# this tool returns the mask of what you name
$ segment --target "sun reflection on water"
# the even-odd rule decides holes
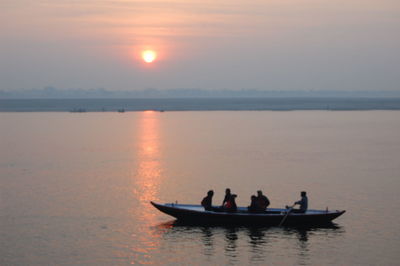
[[[160,150],[159,125],[159,117],[157,113],[153,112],[144,112],[140,114],[139,127],[139,146],[137,150],[138,166],[135,176],[136,187],[134,191],[141,204],[145,204],[148,205],[149,201],[158,199],[157,197],[161,176]]]
[[[134,185],[133,192],[134,198],[138,200],[138,206],[133,207],[131,212],[135,215],[135,219],[141,222],[137,225],[136,232],[132,234],[132,240],[134,244],[131,249],[134,255],[132,259],[131,263],[136,264],[148,264],[151,260],[151,254],[159,245],[158,238],[150,228],[156,221],[156,214],[150,206],[150,201],[157,201],[162,177],[162,172],[159,129],[159,114],[154,112],[143,112],[139,114],[138,142],[139,144],[136,150],[136,156],[138,163],[133,175]]]

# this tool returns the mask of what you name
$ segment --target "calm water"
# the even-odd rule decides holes
[[[228,112],[178,112],[72,113],[0,113],[0,224],[0,265],[99,265],[168,264],[219,265],[223,264],[338,265],[396,265],[400,259],[400,111],[360,111]],[[173,219],[157,211],[148,204],[150,200],[165,202],[198,203],[210,187],[215,191],[214,201],[221,202],[225,187],[230,187],[238,196],[238,205],[247,205],[251,194],[260,188],[269,196],[273,207],[281,207],[298,199],[299,190],[308,190],[310,208],[323,209],[346,209],[347,213],[336,220],[336,225],[329,228],[300,229],[272,227],[268,228],[179,226],[172,223]]]

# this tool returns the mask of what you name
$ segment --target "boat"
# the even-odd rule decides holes
[[[86,109],[82,108],[75,108],[71,110],[70,111],[70,112],[75,113],[82,113],[86,112]]]
[[[345,210],[308,210],[304,213],[299,213],[291,212],[291,209],[268,208],[267,211],[259,213],[249,212],[246,207],[238,207],[237,212],[227,212],[215,206],[212,211],[207,211],[200,205],[170,203],[160,204],[151,201],[151,204],[160,211],[175,218],[181,222],[186,222],[202,224],[220,224],[229,225],[233,224],[248,225],[267,225],[272,226],[276,225],[293,226],[324,225],[331,223],[335,219],[345,213]]]

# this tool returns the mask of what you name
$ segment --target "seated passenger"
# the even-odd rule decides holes
[[[258,206],[260,210],[261,211],[265,211],[270,204],[270,202],[268,198],[264,195],[263,194],[261,190],[260,190],[256,192],[258,193],[257,198]]]
[[[228,201],[231,196],[231,190],[228,188],[226,188],[225,192],[225,196],[222,204],[221,207],[224,207],[227,201]]]
[[[251,212],[259,212],[260,210],[259,206],[258,205],[257,197],[254,195],[252,195],[251,198],[251,203],[249,207],[248,205],[248,211]]]
[[[214,193],[213,190],[209,190],[206,197],[205,196],[201,202],[202,207],[203,206],[205,210],[210,211],[212,211],[213,210],[212,205],[212,198]]]
[[[225,211],[232,212],[236,212],[237,210],[237,206],[235,200],[237,196],[236,194],[232,194],[229,198],[225,204],[223,208]]]
[[[307,211],[308,207],[308,199],[305,191],[302,191],[301,194],[301,200],[295,202],[294,205],[300,205],[300,208],[298,209],[293,209],[292,212],[297,213],[305,213]]]

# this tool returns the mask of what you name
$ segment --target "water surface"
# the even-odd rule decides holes
[[[0,209],[0,265],[117,265],[140,264],[216,264],[350,265],[397,265],[399,260],[400,232],[399,190],[400,186],[400,116],[398,111],[358,111],[230,112],[163,112],[84,113],[0,113]],[[174,224],[172,219],[151,207],[148,201],[198,203],[209,188],[215,190],[215,203],[222,202],[225,187],[230,187],[238,196],[238,205],[248,205],[251,196],[260,188],[267,194],[273,207],[280,207],[299,199],[299,191],[308,190],[310,209],[347,209],[346,214],[337,219],[335,226],[326,228],[234,227],[206,227]]]

